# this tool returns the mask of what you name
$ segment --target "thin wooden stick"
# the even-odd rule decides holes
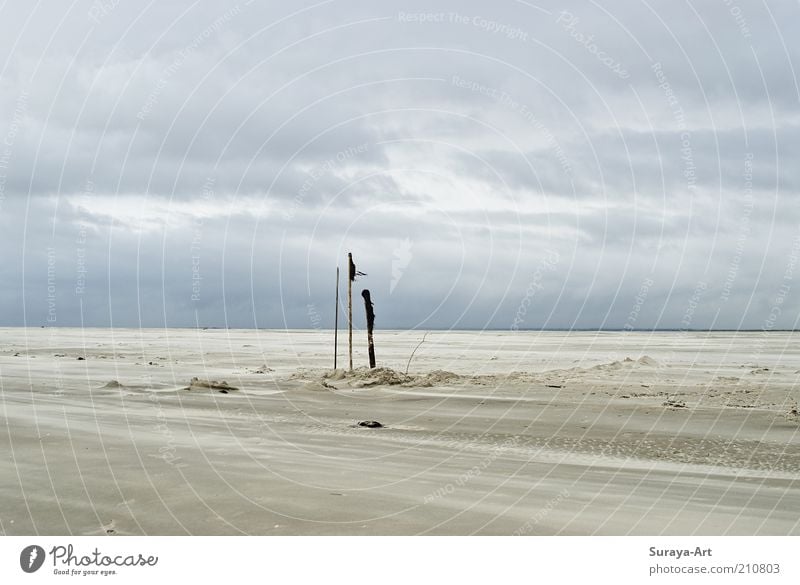
[[[426,332],[423,336],[422,340],[419,343],[412,352],[407,363],[407,368],[406,366],[405,374],[407,375],[409,370],[410,364],[416,352],[419,348],[425,341],[426,336],[430,332]]]
[[[338,347],[338,327],[339,305],[339,279],[340,273],[338,265],[336,271],[336,281],[335,304],[335,316],[334,339],[334,370],[337,369]]]

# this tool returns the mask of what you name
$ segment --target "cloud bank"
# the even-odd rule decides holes
[[[165,2],[79,1],[69,6],[52,0],[37,4],[5,3],[0,13],[0,202],[0,321],[3,325],[332,327],[334,274],[350,250],[366,275],[355,287],[371,289],[379,328],[771,328],[795,328],[800,306],[800,199],[796,162],[800,149],[800,93],[796,72],[800,7],[796,2],[747,3],[551,2],[441,2],[434,11],[424,2]]]

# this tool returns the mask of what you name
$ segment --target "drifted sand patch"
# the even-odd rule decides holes
[[[230,385],[225,381],[221,381],[202,379],[197,377],[193,377],[190,382],[189,386],[184,389],[189,391],[208,390],[214,390],[223,393],[238,391],[239,389]]]
[[[435,370],[421,374],[409,374],[384,367],[380,367],[372,369],[362,367],[349,371],[341,369],[327,371],[320,374],[311,372],[302,374],[322,381],[324,386],[333,387],[326,382],[343,382],[353,388],[364,388],[378,386],[426,387],[463,382],[475,378],[471,376],[464,376],[444,370]]]

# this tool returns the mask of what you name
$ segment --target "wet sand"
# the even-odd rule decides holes
[[[797,413],[800,335],[785,333],[587,333],[433,332],[419,348],[405,375],[408,360],[423,332],[375,332],[379,371],[332,372],[331,331],[2,329],[0,335],[0,534],[21,534],[681,534],[800,535],[800,418]],[[356,365],[366,364],[365,343],[357,338]],[[382,428],[359,427],[366,420],[380,421]]]

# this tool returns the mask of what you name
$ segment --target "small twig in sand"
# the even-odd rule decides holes
[[[408,375],[410,364],[416,352],[419,348],[425,341],[426,337],[429,332],[429,331],[424,334],[422,339],[412,352],[407,363],[407,368],[406,366],[405,374]]]

